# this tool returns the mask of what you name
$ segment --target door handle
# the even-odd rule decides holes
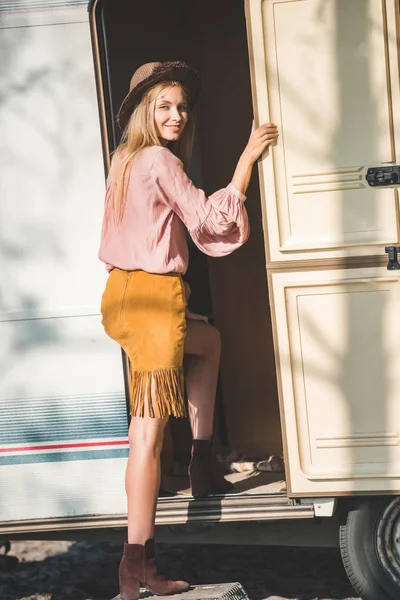
[[[393,185],[400,184],[400,166],[396,165],[384,167],[383,166],[377,167],[369,167],[367,171],[366,178],[368,185],[372,187]]]
[[[390,270],[400,270],[400,265],[398,261],[398,254],[400,251],[400,246],[391,246],[389,247],[385,247],[385,251],[388,255],[388,260],[387,269]]]

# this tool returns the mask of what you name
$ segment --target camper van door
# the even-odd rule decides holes
[[[353,494],[358,492],[389,493],[400,492],[400,450],[399,437],[400,409],[400,372],[398,356],[400,333],[400,298],[399,269],[387,270],[385,247],[399,245],[399,196],[396,176],[378,174],[371,187],[366,180],[367,169],[392,167],[400,162],[400,90],[396,25],[399,21],[398,0],[326,0],[246,0],[246,12],[256,124],[272,121],[280,128],[279,142],[259,163],[267,260],[289,492],[296,496]]]

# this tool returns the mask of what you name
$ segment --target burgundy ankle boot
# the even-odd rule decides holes
[[[164,595],[181,593],[189,590],[190,586],[189,583],[182,581],[176,581],[168,580],[162,575],[158,573],[156,561],[154,537],[146,542],[145,547],[145,555],[144,570],[145,578],[143,582],[144,586],[153,594],[162,596]]]
[[[144,567],[144,546],[137,544],[129,544],[125,542],[123,554],[119,568],[119,578],[120,594],[121,600],[137,600],[140,595],[140,582]]]
[[[233,484],[225,479],[223,475],[222,469],[215,454],[214,443],[213,439],[207,440],[193,439],[192,452],[192,456],[189,468],[189,474],[193,497],[201,497],[213,494],[225,494],[233,489]]]
[[[155,555],[155,548],[154,539],[151,539],[146,542],[145,546],[136,544],[124,543],[124,551],[119,570],[120,594],[121,600],[137,600],[140,595],[140,584],[147,588],[150,592],[156,595],[162,595],[175,594],[186,591],[190,588],[188,583],[181,581],[174,581],[168,580],[163,576],[158,573]]]

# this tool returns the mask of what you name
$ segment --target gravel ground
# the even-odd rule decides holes
[[[344,572],[338,549],[310,549],[276,548],[252,546],[184,545],[160,544],[158,548],[159,560],[165,573],[177,577],[186,576],[192,584],[217,583],[239,581],[246,590],[251,600],[357,600]],[[111,600],[118,592],[117,575],[120,556],[120,545],[109,543],[89,544],[85,542],[13,542],[8,556],[0,556],[0,600]]]

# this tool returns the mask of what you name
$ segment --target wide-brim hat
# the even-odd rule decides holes
[[[187,100],[191,109],[195,105],[200,89],[200,80],[197,71],[184,62],[180,61],[171,61],[169,62],[155,62],[147,63],[138,68],[132,76],[128,94],[123,101],[117,115],[117,121],[122,130],[125,128],[133,111],[141,100],[145,92],[155,85],[162,82],[175,81],[181,83],[187,93]]]

